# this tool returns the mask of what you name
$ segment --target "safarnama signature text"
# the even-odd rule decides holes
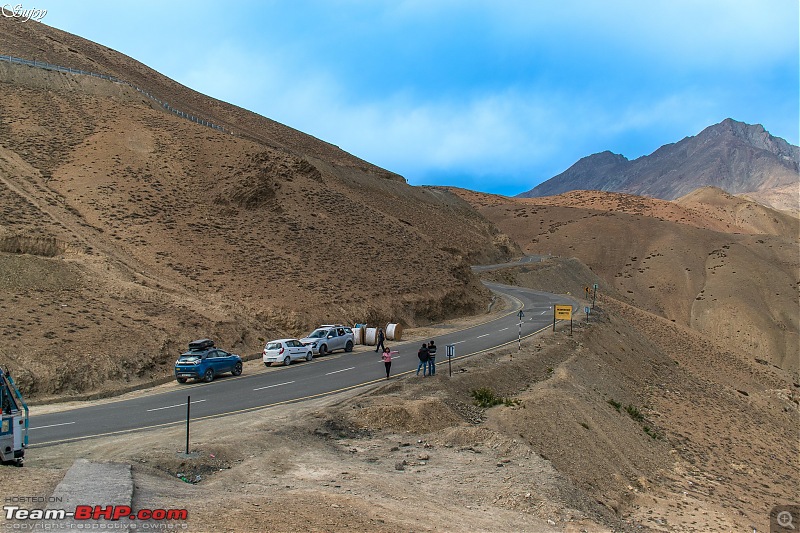
[[[6,18],[17,18],[25,22],[32,19],[33,20],[39,21],[45,17],[47,13],[47,9],[41,9],[35,8],[29,9],[25,9],[21,3],[14,6],[10,4],[4,4],[0,9],[0,14]]]

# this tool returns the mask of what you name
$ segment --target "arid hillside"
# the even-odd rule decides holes
[[[594,191],[576,191],[553,197],[514,199],[457,191],[527,253],[576,258],[597,277],[586,284],[598,284],[630,305],[689,327],[707,336],[710,341],[796,373],[800,368],[800,314],[798,310],[798,280],[800,276],[800,258],[798,254],[798,220],[757,204],[734,198],[719,190],[708,189],[674,203],[634,196]]]
[[[676,200],[675,203],[687,208],[692,212],[697,213],[710,224],[713,220],[725,224],[725,231],[742,233],[779,235],[790,239],[800,237],[800,219],[795,215],[769,208],[760,203],[752,201],[745,197],[733,196],[719,189],[711,187],[704,187]],[[800,192],[795,186],[795,194]]]
[[[136,60],[105,46],[34,21],[21,22],[17,19],[3,17],[0,26],[0,54],[13,56],[115,77],[143,90],[182,112],[209,120],[223,127],[226,132],[255,140],[259,143],[304,157],[313,157],[330,163],[337,167],[358,168],[366,172],[402,181],[402,177],[364,161],[331,144],[244,109],[210,98],[176,82],[157,72]],[[138,98],[148,105],[161,108],[161,104],[155,104],[140,94]],[[84,81],[65,76],[69,84],[80,84]]]
[[[318,323],[327,321],[418,324],[484,309],[489,295],[468,270],[472,262],[502,260],[514,251],[509,242],[463,200],[445,191],[408,186],[402,177],[369,164],[318,139],[184,88],[133,60],[104,47],[36,23],[19,23],[7,18],[0,21],[0,53],[114,75],[186,111],[226,126],[223,132],[170,113],[125,83],[0,61],[0,195],[4,200],[0,226],[0,319],[6,336],[0,363],[11,365],[28,395],[40,396],[98,392],[102,387],[144,383],[168,375],[176,355],[191,338],[213,336],[221,346],[246,355],[260,351],[265,339],[307,332]],[[79,371],[90,364],[92,373]]]

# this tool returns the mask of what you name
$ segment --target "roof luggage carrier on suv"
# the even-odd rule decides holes
[[[210,339],[206,338],[205,339],[201,339],[190,342],[188,346],[189,350],[204,350],[209,348],[214,347],[214,341]]]

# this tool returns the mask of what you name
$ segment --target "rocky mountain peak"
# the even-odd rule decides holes
[[[760,124],[749,124],[727,118],[718,124],[710,126],[701,132],[697,137],[716,136],[729,136],[744,142],[754,148],[764,150],[781,157],[786,157],[800,163],[800,148],[793,146],[783,139],[772,135]]]
[[[800,148],[772,135],[760,124],[749,124],[728,118],[719,123],[708,127],[697,135],[684,138],[678,142],[664,145],[651,154],[630,161],[621,155],[606,151],[583,158],[564,172],[544,182],[533,189],[517,196],[532,197],[556,195],[573,190],[596,190],[619,192],[668,200],[673,200],[704,186],[717,187],[731,194],[758,193],[763,198],[774,196],[763,192],[788,190],[799,185],[798,170],[800,166]],[[788,205],[771,205],[779,209],[796,210],[797,199],[795,193]]]

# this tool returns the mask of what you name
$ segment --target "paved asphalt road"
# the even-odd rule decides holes
[[[264,369],[257,373],[235,377],[228,375],[220,376],[211,383],[187,384],[174,391],[55,413],[34,416],[30,418],[29,444],[33,447],[104,435],[129,432],[148,428],[185,423],[187,396],[191,397],[191,420],[226,415],[299,401],[385,381],[385,370],[378,354],[370,350],[365,352],[335,353],[306,362],[298,362],[289,366]],[[519,329],[518,311],[523,308],[522,333],[523,338],[553,325],[553,304],[571,304],[576,312],[579,304],[567,297],[533,290],[491,283],[485,283],[492,291],[512,297],[518,307],[498,319],[471,328],[434,337],[437,347],[437,374],[448,372],[445,345],[454,343],[456,356],[452,360],[455,369],[462,358],[517,341]],[[393,357],[392,376],[416,371],[418,342],[390,343],[392,350],[400,350]]]

